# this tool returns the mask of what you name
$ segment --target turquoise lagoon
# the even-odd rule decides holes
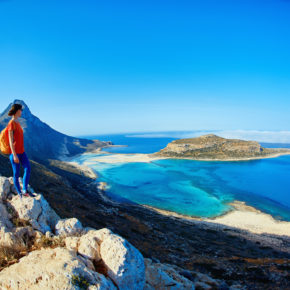
[[[98,181],[104,181],[108,183],[109,187],[107,191],[108,196],[116,200],[148,205],[185,215],[206,218],[212,218],[225,213],[234,208],[227,203],[237,200],[243,201],[247,204],[270,214],[276,219],[290,221],[290,156],[247,161],[222,162],[216,161],[198,161],[179,159],[162,159],[149,162],[106,163],[97,161],[96,157],[108,155],[104,153],[100,155],[92,154],[85,154],[75,157],[73,161],[88,165],[98,172],[99,176]],[[143,153],[142,148],[138,151],[136,143],[144,144],[139,140],[145,138],[135,138],[139,141],[128,140],[128,143],[132,142],[134,149],[130,152],[130,146],[119,148],[120,152],[124,153]],[[156,152],[157,142],[164,143],[159,145],[161,150],[171,139],[162,138],[150,138],[155,140],[152,152]],[[119,149],[114,147],[115,152],[110,154],[117,153]],[[146,146],[146,154],[151,152]],[[123,144],[126,138],[122,135]]]

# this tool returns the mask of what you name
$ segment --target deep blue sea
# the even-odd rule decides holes
[[[108,195],[115,199],[150,205],[158,208],[172,211],[182,214],[199,217],[213,217],[223,214],[232,208],[228,203],[234,200],[244,201],[248,204],[281,220],[290,221],[290,155],[274,158],[246,161],[225,162],[213,161],[199,161],[176,159],[166,159],[149,162],[134,162],[109,164],[96,161],[89,164],[100,176],[99,181],[104,181],[109,184]],[[152,153],[158,151],[177,138],[163,137],[133,137],[129,134],[115,134],[113,135],[102,135],[86,136],[87,138],[111,141],[116,145],[127,145],[129,146],[107,149],[103,150],[115,153]],[[73,159],[80,163],[89,162],[98,155],[95,154],[86,154]],[[261,144],[265,147],[289,147],[289,145],[271,144]]]

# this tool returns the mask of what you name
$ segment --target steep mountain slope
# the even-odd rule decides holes
[[[52,159],[56,159],[67,156],[70,156],[88,151],[92,151],[112,144],[113,143],[110,141],[88,140],[90,139],[77,138],[63,134],[55,130],[45,123],[40,120],[39,118],[32,114],[29,108],[24,101],[15,99],[0,115],[0,130],[2,130],[7,124],[11,118],[8,113],[13,103],[20,103],[23,107],[22,115],[19,121],[24,131],[24,142],[25,150],[29,158],[38,161],[48,160],[48,158]]]

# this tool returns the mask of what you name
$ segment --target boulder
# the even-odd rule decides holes
[[[131,244],[126,240],[120,236],[114,233],[110,230],[106,228],[94,232],[95,236],[101,241],[100,246],[100,254],[103,261],[107,269],[109,277],[118,285],[119,289],[143,289],[145,285],[145,268],[144,259],[141,253]]]
[[[22,199],[18,196],[14,196],[10,202],[11,205],[19,216],[19,218],[30,222],[30,223],[34,229],[45,233],[54,229],[55,225],[60,218],[58,216],[43,197],[42,195],[38,194],[35,198],[29,197],[23,197]]]
[[[55,231],[56,235],[59,235],[64,237],[67,236],[71,236],[82,233],[84,229],[83,228],[81,223],[78,219],[74,218],[70,218],[66,219],[62,219],[58,221],[55,227]]]
[[[113,289],[117,289],[111,281],[105,278],[103,274],[95,272],[88,268],[81,259],[77,257],[75,253],[71,252],[64,248],[58,248],[54,249],[44,249],[32,252],[17,263],[5,269],[0,272],[0,289],[77,289],[81,288],[80,285],[88,286],[88,289],[102,289],[106,290]]]
[[[100,243],[99,239],[94,233],[98,231],[91,231],[81,237],[79,241],[78,252],[78,253],[84,257],[93,261],[99,261],[101,258],[100,252],[100,248],[99,243]]]

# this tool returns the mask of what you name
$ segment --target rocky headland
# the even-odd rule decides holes
[[[256,159],[276,157],[282,155],[286,155],[290,154],[290,149],[282,148],[263,148],[258,142],[235,139],[226,139],[213,134],[209,134],[194,138],[177,139],[171,142],[164,148],[157,152],[149,155],[155,157],[159,156],[161,157],[180,158],[210,161],[216,160],[217,161],[236,161]]]

